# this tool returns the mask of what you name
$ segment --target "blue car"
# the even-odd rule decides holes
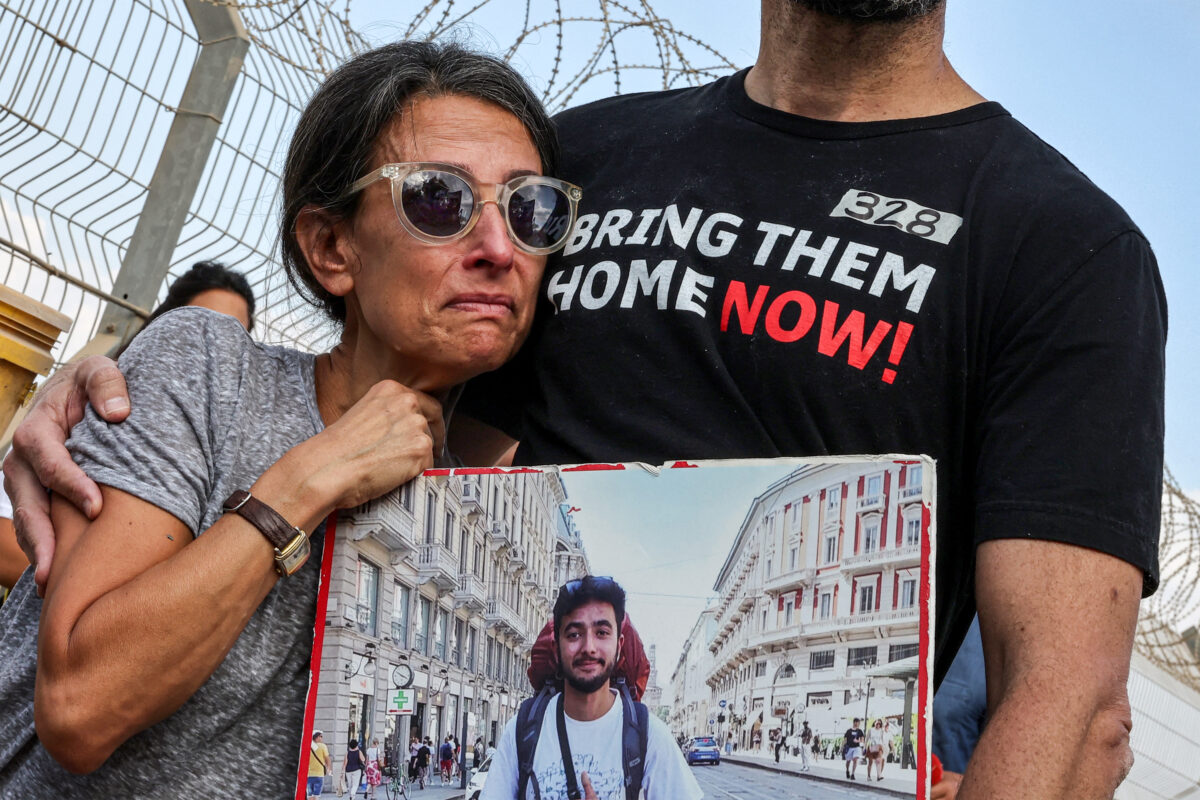
[[[694,737],[688,743],[684,750],[685,758],[689,766],[698,763],[710,763],[717,766],[720,761],[720,750],[714,737]]]

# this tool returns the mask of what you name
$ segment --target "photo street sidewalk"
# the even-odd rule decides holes
[[[806,779],[860,787],[882,795],[910,798],[915,797],[916,769],[902,769],[895,763],[885,765],[883,781],[867,780],[865,763],[858,763],[856,772],[857,780],[847,780],[845,773],[845,762],[840,760],[815,759],[811,761],[811,771],[801,772],[801,762],[798,757],[783,757],[778,764],[771,755],[739,752],[728,755],[722,752],[721,761],[775,771],[780,773],[797,775]]]
[[[427,784],[425,789],[420,789],[415,783],[409,790],[408,795],[414,800],[444,800],[459,799],[464,796],[464,790],[459,787],[459,781],[457,777],[449,784],[443,786],[435,780],[432,784]],[[340,798],[334,791],[327,791],[320,796],[321,800],[362,800],[363,794],[361,790],[352,796],[345,794]],[[386,796],[383,786],[378,786],[374,794],[375,800],[385,800]]]

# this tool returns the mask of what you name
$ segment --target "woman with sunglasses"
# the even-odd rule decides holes
[[[73,456],[103,488],[103,511],[92,521],[56,497],[52,504],[58,549],[42,604],[28,574],[0,614],[0,704],[9,722],[0,750],[0,797],[39,796],[50,785],[59,797],[207,797],[227,785],[261,798],[292,794],[297,777],[325,516],[390,491],[444,458],[442,414],[460,383],[509,359],[527,333],[546,254],[562,246],[574,218],[579,188],[551,178],[557,151],[552,126],[535,95],[506,64],[453,46],[402,42],[359,55],[329,76],[302,114],[289,149],[283,180],[282,257],[292,283],[341,327],[334,350],[318,356],[252,342],[237,320],[195,309],[171,311],[137,337],[122,359],[135,409],[125,423],[110,428],[90,414],[72,433]]]

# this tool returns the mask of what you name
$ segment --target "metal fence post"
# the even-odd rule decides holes
[[[201,44],[146,194],[146,198],[111,294],[144,309],[152,308],[165,277],[175,250],[251,41],[236,8],[203,0],[184,0]],[[117,344],[128,342],[140,329],[144,321],[136,312],[108,303],[102,316],[97,338],[114,336]]]

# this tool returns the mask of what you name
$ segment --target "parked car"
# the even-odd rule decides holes
[[[484,787],[487,776],[491,763],[491,757],[487,757],[478,768],[473,770],[465,792],[465,796],[467,800],[478,800]]]
[[[693,737],[687,744],[684,749],[685,758],[689,766],[698,763],[710,763],[718,766],[720,759],[720,750],[714,737],[706,736],[702,737]]]

